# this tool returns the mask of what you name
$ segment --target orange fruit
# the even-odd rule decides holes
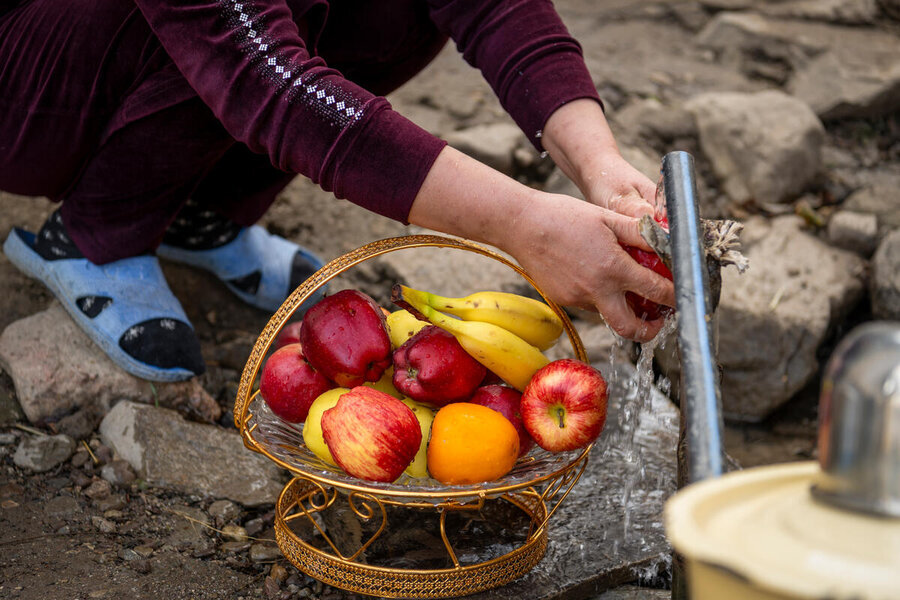
[[[427,451],[427,468],[432,477],[443,483],[452,485],[480,483],[498,479],[510,471],[517,460],[519,449],[519,436],[514,426],[500,413],[484,406],[466,403],[456,403],[442,407],[436,414],[432,424],[431,436]]]

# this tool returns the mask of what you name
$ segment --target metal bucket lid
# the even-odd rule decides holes
[[[839,509],[814,500],[809,489],[820,471],[817,462],[803,462],[747,469],[687,486],[667,501],[664,516],[667,535],[675,549],[689,561],[698,561],[721,568],[759,589],[799,598],[896,599],[900,590],[900,520],[881,518]]]

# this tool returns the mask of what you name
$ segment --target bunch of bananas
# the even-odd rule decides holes
[[[563,331],[563,323],[557,314],[546,304],[530,298],[514,294],[491,291],[477,292],[461,298],[449,298],[396,284],[392,290],[392,299],[394,303],[454,335],[464,349],[484,366],[519,391],[523,391],[534,373],[550,361],[542,352],[554,344]]]

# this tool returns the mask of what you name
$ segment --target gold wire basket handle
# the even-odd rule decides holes
[[[527,281],[561,319],[577,359],[587,362],[587,356],[582,342],[568,316],[557,304],[548,298],[524,269],[503,256],[478,244],[465,240],[433,235],[411,235],[384,239],[367,244],[334,259],[326,264],[296,288],[273,315],[258,337],[242,373],[234,410],[235,425],[243,433],[246,427],[248,409],[253,396],[252,390],[263,360],[279,332],[295,311],[323,285],[356,265],[374,257],[399,250],[426,247],[451,248],[472,252],[497,260],[515,271]],[[260,451],[254,441],[251,450]]]

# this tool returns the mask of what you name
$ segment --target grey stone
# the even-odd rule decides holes
[[[221,534],[226,540],[243,542],[247,540],[248,536],[246,530],[240,526],[232,524],[228,524],[221,528]]]
[[[874,24],[880,16],[876,0],[793,0],[766,4],[756,9],[767,16],[776,17],[821,21],[834,24],[851,25],[857,26]]]
[[[896,20],[900,20],[900,0],[877,0],[879,7],[885,15]]]
[[[92,502],[93,507],[101,511],[105,512],[109,510],[122,510],[127,504],[127,500],[125,496],[121,494],[112,494],[95,499]],[[107,483],[104,480],[103,483]]]
[[[769,18],[757,14],[725,12],[716,16],[698,36],[698,42],[719,50],[724,60],[741,65],[746,71],[748,63],[759,62],[760,58],[769,63],[781,63],[787,67],[787,90],[808,104],[822,120],[883,116],[895,111],[900,105],[900,65],[895,58],[900,52],[900,40],[892,33],[867,27],[854,27],[802,22],[774,16]],[[824,11],[843,11],[848,15],[853,11],[834,6],[840,2],[822,2],[818,0],[807,7],[817,6]],[[866,13],[867,8],[856,11],[857,18]]]
[[[833,214],[829,220],[827,228],[828,238],[833,245],[859,254],[863,256],[869,256],[874,251],[878,241],[878,223],[875,215],[842,210]]]
[[[113,485],[119,487],[124,487],[130,485],[136,478],[135,474],[129,463],[123,460],[114,460],[101,468],[101,477]]]
[[[686,108],[696,117],[701,146],[729,197],[737,203],[753,199],[763,202],[780,202],[792,199],[804,191],[820,172],[821,148],[825,135],[824,126],[806,104],[779,91],[766,91],[753,94],[718,92],[701,94],[688,101]]]
[[[17,435],[13,433],[2,433],[0,436],[0,445],[5,445],[3,446],[15,444],[18,439]]]
[[[71,519],[79,517],[83,512],[82,508],[77,499],[71,496],[61,495],[53,498],[44,504],[43,509],[44,514],[49,518],[54,518]]]
[[[208,513],[219,527],[236,519],[241,513],[241,508],[233,502],[226,500],[217,500],[210,505],[207,510]]]
[[[726,417],[748,421],[761,420],[789,399],[813,377],[819,366],[816,352],[834,325],[845,317],[861,298],[865,285],[865,261],[856,254],[830,247],[816,237],[802,230],[802,220],[793,216],[778,217],[769,223],[759,219],[747,220],[742,237],[744,253],[749,258],[750,268],[743,275],[728,267],[722,271],[722,296],[718,312],[719,360],[723,370],[722,389],[723,407]]]
[[[630,103],[614,113],[611,119],[620,126],[624,135],[634,132],[652,141],[658,141],[669,143],[680,138],[693,138],[697,136],[697,127],[694,117],[679,104],[665,104],[655,99],[641,99]]]
[[[249,551],[250,560],[255,563],[269,562],[281,559],[283,555],[276,543],[266,543],[260,542],[251,545]]]
[[[109,520],[102,517],[92,516],[91,521],[92,525],[99,531],[102,533],[106,533],[110,534],[116,532],[116,524]]]
[[[673,597],[671,590],[645,588],[631,585],[625,585],[604,592],[598,596],[594,597],[588,600],[669,600]]]
[[[164,543],[179,549],[196,549],[206,547],[213,543],[209,538],[209,528],[210,524],[208,516],[201,510],[195,507],[180,505],[175,505],[168,508],[172,518],[167,518],[166,522],[172,530],[164,539]]]
[[[451,146],[504,173],[513,174],[514,158],[514,152],[517,147],[526,143],[524,136],[520,130],[513,124],[509,122],[490,123],[448,133],[446,139]]]
[[[870,292],[873,315],[879,319],[900,320],[900,228],[885,237],[880,244],[872,260],[872,277],[870,287]]]
[[[101,500],[109,497],[112,493],[112,488],[109,482],[101,479],[95,480],[83,491],[84,495],[94,500]]]
[[[111,446],[119,456],[126,460],[141,478],[151,484],[199,495],[230,499],[246,506],[255,506],[273,503],[281,489],[281,471],[270,460],[246,450],[238,433],[214,426],[186,421],[175,411],[132,402],[120,402],[106,416],[100,426],[100,432],[104,442]]]
[[[879,230],[879,238],[883,238],[887,233],[896,228],[900,228],[900,177],[894,177],[869,185],[858,190],[849,195],[842,204],[842,208],[845,210],[875,215]]]
[[[75,441],[65,435],[56,435],[52,436],[34,436],[23,438],[18,447],[13,457],[14,463],[19,467],[36,472],[42,472],[50,470],[68,460],[75,448]]]
[[[8,374],[0,369],[0,427],[8,426],[25,419],[25,416],[16,397],[14,384]]]
[[[115,365],[80,329],[57,302],[53,302],[48,309],[12,323],[0,335],[0,366],[12,377],[18,399],[28,420],[34,423],[72,412],[80,408],[88,408],[103,414],[116,400],[125,399],[171,407],[200,419],[215,422],[221,415],[221,409],[195,378],[186,382],[154,383],[134,377]]]

